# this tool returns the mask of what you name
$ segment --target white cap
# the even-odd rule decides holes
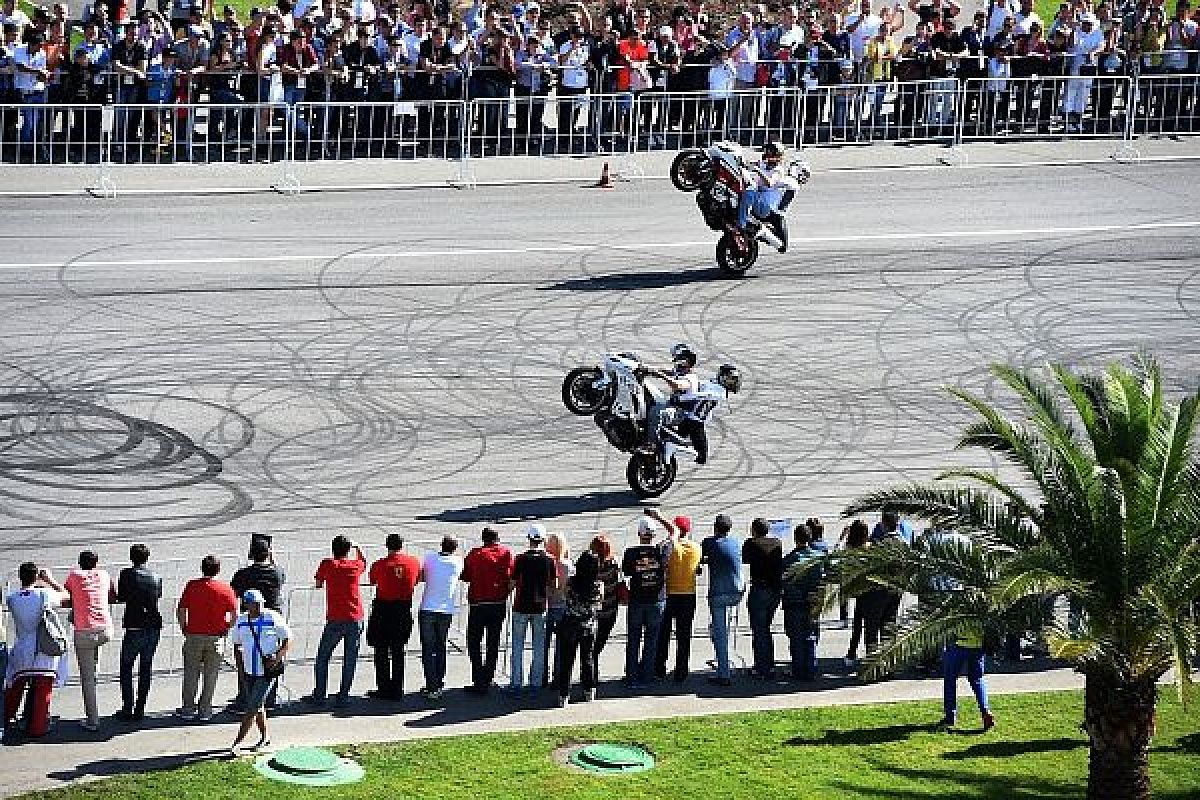
[[[545,541],[547,533],[545,526],[540,523],[534,523],[529,525],[526,531],[526,536],[529,541]]]
[[[669,26],[665,26],[665,25],[660,27],[658,31],[658,35],[667,37],[668,38],[673,38],[673,32]]]
[[[643,516],[640,520],[638,526],[638,535],[653,534],[656,532],[657,526],[654,520],[650,519],[649,517]]]

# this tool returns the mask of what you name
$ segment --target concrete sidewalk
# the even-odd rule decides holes
[[[465,185],[500,185],[530,183],[596,183],[606,161],[620,179],[665,179],[674,151],[658,151],[644,154],[567,157],[492,157],[464,162],[440,159],[332,161],[261,163],[191,163],[150,165],[116,165],[102,173],[98,165],[16,166],[0,164],[0,196],[73,195],[104,195],[106,188],[121,193],[184,194],[350,190],[408,188],[447,188]],[[1013,168],[1078,163],[1122,163],[1126,169],[1136,169],[1131,157],[1159,160],[1200,158],[1200,138],[1150,138],[1133,141],[1134,150],[1122,149],[1122,141],[1110,139],[973,142],[954,149],[938,144],[845,144],[803,148],[817,175],[847,171],[969,167]]]
[[[718,713],[915,700],[936,700],[942,697],[941,679],[900,679],[864,685],[842,665],[840,655],[846,652],[849,632],[837,627],[823,632],[820,650],[823,678],[812,684],[754,680],[741,675],[730,688],[707,683],[712,648],[706,637],[693,637],[691,676],[682,686],[669,681],[634,695],[619,682],[625,648],[623,639],[613,639],[604,651],[601,667],[602,681],[596,702],[559,708],[555,691],[548,690],[516,700],[498,691],[481,698],[461,691],[470,670],[465,656],[451,653],[445,696],[437,703],[429,703],[414,691],[422,685],[419,655],[411,651],[406,661],[406,695],[401,703],[381,704],[361,696],[375,684],[369,660],[359,662],[351,706],[330,711],[314,710],[299,701],[312,687],[312,668],[305,663],[292,666],[271,723],[273,746],[375,742]],[[208,723],[184,722],[171,715],[181,691],[179,676],[156,676],[146,720],[138,726],[103,717],[99,734],[86,733],[77,724],[82,712],[79,688],[72,685],[56,691],[54,700],[55,726],[41,741],[14,737],[0,752],[0,792],[2,796],[134,771],[169,768],[198,760],[224,757],[235,732],[236,716],[222,713]],[[1024,661],[987,677],[991,695],[1080,688],[1083,678],[1072,671],[1044,661]],[[100,686],[101,714],[109,714],[119,706],[119,688],[110,681]],[[227,698],[236,688],[233,674],[223,673],[218,688],[217,699]],[[776,636],[776,658],[786,658],[786,639]],[[749,654],[749,637],[739,637],[734,652]],[[967,699],[962,707],[965,719],[974,719],[973,701]],[[336,688],[341,664],[331,665],[330,684]],[[960,696],[970,696],[965,681],[960,681]],[[931,724],[941,711],[930,707]]]

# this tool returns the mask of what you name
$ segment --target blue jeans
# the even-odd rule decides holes
[[[817,663],[816,651],[819,639],[819,623],[808,604],[784,604],[783,609],[785,631],[788,637],[791,666],[791,678],[801,680],[811,680],[816,677]]]
[[[751,586],[747,600],[747,607],[752,636],[754,671],[762,676],[768,674],[774,669],[774,646],[771,628],[774,616],[780,604],[780,589]]]
[[[307,122],[296,115],[296,104],[304,101],[307,89],[285,84],[284,89],[284,100],[287,107],[287,115],[289,122],[294,123],[295,131],[299,136],[307,137],[309,132]]]
[[[947,646],[943,656],[944,678],[944,710],[945,718],[952,721],[956,719],[957,705],[956,685],[958,676],[965,670],[968,682],[972,689],[981,712],[989,712],[989,707],[984,676],[984,651],[980,648],[966,648],[952,642]]]
[[[319,644],[314,668],[315,682],[313,697],[318,700],[326,698],[329,666],[332,654],[340,640],[343,644],[343,659],[339,697],[345,700],[349,695],[354,677],[363,629],[363,621],[327,621],[323,630]]]
[[[729,614],[731,609],[737,606],[741,599],[741,595],[709,595],[708,600],[711,618],[710,627],[710,633],[714,648],[717,665],[717,678],[729,679],[732,675],[730,665],[729,646],[730,641],[729,620]]]
[[[510,680],[510,689],[520,689],[524,680],[523,659],[527,629],[532,631],[532,662],[528,676],[528,683],[531,688],[539,687],[545,668],[546,613],[529,613],[513,612],[511,621],[512,641]]]
[[[26,104],[22,111],[22,118],[21,141],[26,144],[33,143],[39,139],[43,110],[35,104],[46,104],[46,91],[23,93],[20,102]]]
[[[121,645],[119,661],[122,702],[122,710],[143,712],[150,687],[152,676],[152,662],[160,640],[161,628],[129,629],[124,632]],[[133,683],[133,671],[135,660],[138,664],[138,687],[135,701]]]
[[[418,612],[418,622],[422,663],[426,686],[431,691],[440,690],[444,684],[446,669],[448,632],[453,618],[453,614],[424,610]]]
[[[625,678],[629,683],[640,683],[648,681],[653,677],[657,648],[657,638],[665,607],[665,600],[648,603],[630,603],[627,610],[627,644]]]
[[[744,228],[748,225],[751,212],[759,219],[764,219],[776,211],[782,201],[785,189],[776,187],[766,188],[747,188],[743,193],[739,203],[738,216],[739,226]]]

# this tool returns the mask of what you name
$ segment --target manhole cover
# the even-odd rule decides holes
[[[595,743],[578,747],[569,757],[569,763],[585,770],[598,773],[626,773],[646,771],[655,767],[655,760],[652,754],[640,746],[628,744]]]
[[[286,783],[313,786],[332,786],[357,782],[364,777],[364,769],[352,760],[339,757],[326,749],[309,747],[288,748],[275,754],[262,755],[255,760],[255,769],[266,778]]]

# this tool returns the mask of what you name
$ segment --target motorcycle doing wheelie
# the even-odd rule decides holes
[[[579,416],[591,415],[611,445],[623,452],[630,453],[626,476],[629,486],[640,499],[658,497],[671,488],[677,476],[679,454],[696,454],[680,429],[685,422],[701,425],[727,392],[736,392],[741,384],[737,369],[729,365],[722,366],[716,382],[701,382],[697,404],[686,416],[678,408],[666,408],[660,416],[659,445],[654,447],[650,429],[653,408],[666,405],[670,393],[645,379],[655,375],[634,353],[608,353],[598,366],[574,368],[568,373],[562,384],[562,399],[568,410]]]
[[[718,142],[706,148],[691,148],[683,150],[674,158],[670,170],[671,181],[680,191],[697,192],[696,201],[706,223],[712,230],[723,232],[716,246],[716,259],[721,269],[728,274],[741,278],[758,260],[760,241],[782,253],[786,250],[785,214],[794,194],[811,177],[811,168],[803,158],[791,154],[783,163],[785,174],[783,199],[776,212],[761,220],[749,234],[738,226],[738,210],[743,194],[754,179],[742,146],[731,142]]]

